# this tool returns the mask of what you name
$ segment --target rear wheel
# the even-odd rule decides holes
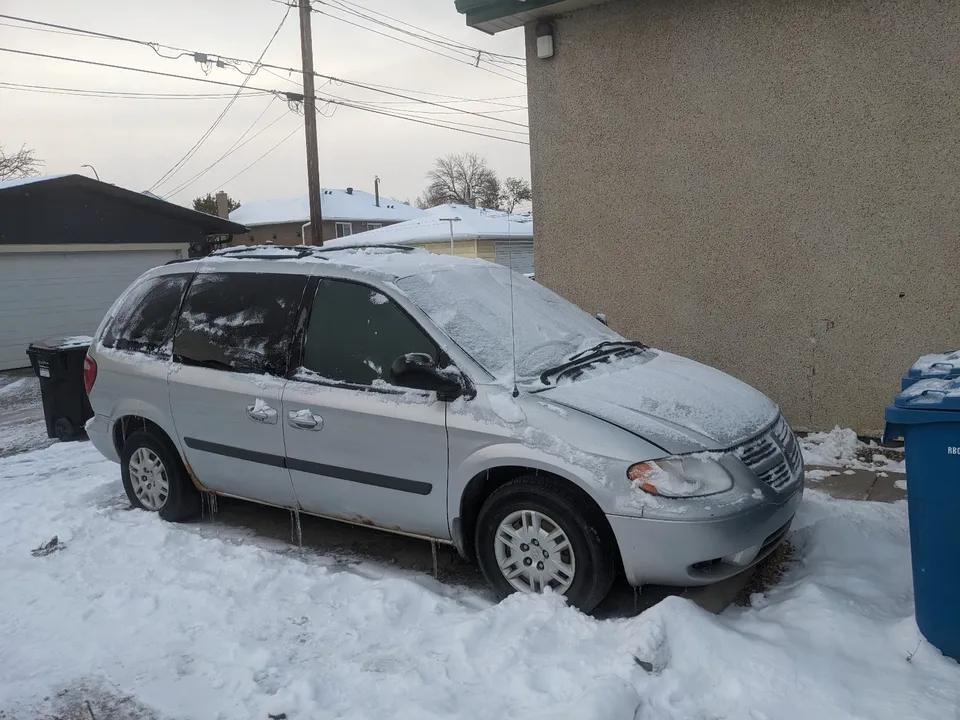
[[[592,610],[608,594],[616,573],[615,547],[603,537],[599,525],[602,519],[585,516],[581,499],[562,483],[549,477],[525,476],[509,482],[494,492],[483,505],[477,523],[475,540],[480,566],[487,580],[501,598],[515,592],[541,592],[547,588],[566,596],[569,602],[585,612]]]
[[[66,442],[74,439],[75,435],[75,429],[71,421],[65,417],[59,417],[55,420],[54,427],[54,432],[58,440],[62,442]]]
[[[121,469],[124,488],[131,503],[134,507],[158,513],[163,519],[171,521],[183,521],[195,515],[200,511],[200,495],[192,483],[178,454],[170,447],[168,442],[147,431],[138,431],[131,434],[124,443],[121,455]]]

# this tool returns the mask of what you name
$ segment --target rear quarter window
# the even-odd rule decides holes
[[[184,292],[190,277],[189,273],[150,278],[133,287],[127,294],[109,322],[101,340],[102,346],[115,349],[135,351],[148,354],[169,356],[177,314]]]

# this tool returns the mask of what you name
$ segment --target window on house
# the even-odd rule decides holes
[[[281,376],[285,374],[295,319],[306,283],[306,276],[301,275],[236,272],[200,274],[195,279],[185,297],[173,347],[174,354],[182,363],[240,372],[264,373]]]
[[[382,227],[382,223],[367,223],[366,226],[366,230],[373,230],[378,229]]]
[[[338,222],[335,224],[336,230],[336,237],[340,238],[352,235],[352,223],[348,222]]]
[[[373,288],[353,282],[325,279],[320,283],[314,301],[305,339],[302,366],[327,379],[355,385],[373,385],[377,380],[390,383],[390,367],[399,356],[408,353],[425,353],[437,360],[440,352],[432,339],[402,310],[389,298]]]

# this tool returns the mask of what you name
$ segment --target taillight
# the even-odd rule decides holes
[[[89,354],[85,356],[83,369],[84,383],[86,392],[89,396],[92,390],[97,377],[97,364],[94,358],[92,358]]]

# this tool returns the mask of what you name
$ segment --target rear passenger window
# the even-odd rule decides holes
[[[179,362],[232,371],[285,375],[296,317],[306,283],[306,275],[259,273],[212,273],[197,275],[185,297],[174,343],[174,355]]]
[[[439,353],[436,344],[408,315],[387,296],[368,286],[350,282],[325,279],[319,285],[312,308],[305,339],[302,366],[325,379],[356,385],[372,385],[379,381],[390,382],[390,368],[395,359],[406,353],[427,353],[437,361]]]
[[[101,344],[109,348],[169,356],[173,331],[182,295],[190,276],[181,274],[155,277],[143,282],[131,289],[110,322],[101,340]]]

